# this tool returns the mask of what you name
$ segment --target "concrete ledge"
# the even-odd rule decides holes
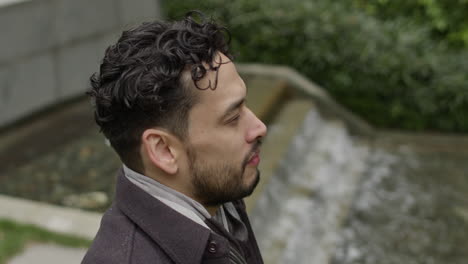
[[[24,199],[14,198],[0,194],[0,218],[6,219],[21,223],[35,225],[50,231],[76,235],[76,236],[88,239],[93,239],[99,227],[102,215],[97,213],[93,213],[80,210],[56,206]]]
[[[320,109],[326,110],[345,122],[352,132],[366,136],[375,136],[375,129],[365,121],[348,110],[339,104],[322,88],[306,78],[290,67],[269,65],[253,64],[238,64],[237,67],[240,73],[262,76],[285,80],[289,86],[295,88],[299,93],[304,94],[315,101]]]
[[[28,1],[26,0],[0,0],[0,8],[3,8],[9,6],[13,4],[17,4],[21,2]]]
[[[262,177],[260,182],[253,194],[245,200],[247,210],[250,214],[255,207],[257,201],[264,191],[269,182],[270,179],[278,167],[282,159],[287,152],[293,138],[298,132],[309,110],[312,109],[313,105],[310,101],[302,100],[295,100],[286,104],[275,121],[273,125],[270,126],[268,134],[264,141],[261,152],[262,160],[260,164],[260,169]]]
[[[264,122],[267,123],[271,119],[273,114],[277,113],[280,107],[285,100],[285,98],[287,95],[287,87],[285,82],[262,78],[255,78],[251,80],[247,80],[248,87],[247,104],[250,109]]]
[[[52,244],[34,244],[28,246],[23,253],[14,257],[8,261],[8,264],[29,264],[33,263],[40,264],[51,264],[76,263],[76,264],[80,263],[86,253],[86,249],[82,248],[72,248],[60,246]]]

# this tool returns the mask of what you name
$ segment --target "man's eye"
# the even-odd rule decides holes
[[[235,116],[228,121],[228,123],[234,123],[238,121],[240,117],[240,115],[237,115]]]

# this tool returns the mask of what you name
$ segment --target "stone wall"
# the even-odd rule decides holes
[[[91,74],[98,70],[99,62],[107,46],[117,39],[122,29],[127,28],[142,21],[155,19],[161,17],[158,0],[16,0],[0,0],[0,30],[1,34],[0,49],[0,127],[4,127],[9,124],[47,106],[84,94],[88,86],[88,79]]]

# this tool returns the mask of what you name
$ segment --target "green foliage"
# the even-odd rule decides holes
[[[36,242],[54,243],[66,246],[75,247],[89,247],[91,242],[89,240],[78,238],[72,236],[46,231],[35,226],[15,223],[7,220],[0,220],[0,264],[6,263],[7,259],[13,256],[21,251],[27,243]]]
[[[417,0],[413,1],[397,0],[354,0],[355,5],[364,9],[369,13],[377,16],[386,20],[393,20],[397,17],[407,18],[420,24],[428,26],[431,30],[434,37],[447,39],[452,46],[464,48],[468,47],[468,0]]]
[[[237,60],[242,61],[289,65],[326,89],[340,102],[376,126],[417,130],[429,129],[442,131],[461,132],[468,132],[468,54],[462,51],[454,52],[442,43],[434,41],[431,36],[431,29],[416,23],[411,25],[405,20],[380,20],[354,6],[352,2],[321,0],[310,1],[294,0],[245,0],[227,1],[213,0],[197,1],[193,0],[173,1],[165,0],[164,6],[169,18],[180,18],[187,10],[198,9],[225,23],[233,35],[233,50],[238,53]]]

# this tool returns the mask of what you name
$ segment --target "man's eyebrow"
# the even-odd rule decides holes
[[[225,113],[221,116],[220,120],[224,120],[228,115],[237,109],[245,103],[245,97],[243,97],[238,100],[237,100],[230,104],[224,112]]]

